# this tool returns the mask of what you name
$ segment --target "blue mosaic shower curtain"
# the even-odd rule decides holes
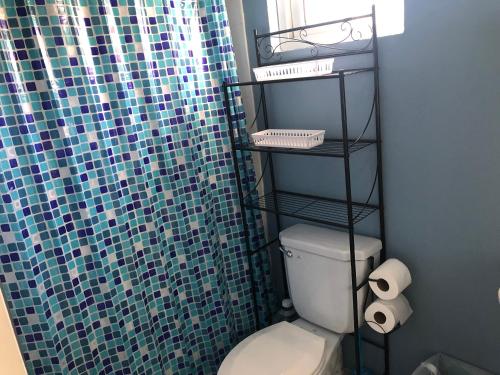
[[[248,267],[221,89],[222,80],[235,78],[234,61],[223,0],[190,1],[144,0],[0,0],[0,167],[0,280],[29,374],[212,374],[231,347],[252,331],[254,323]],[[260,301],[268,291],[266,258],[254,259]],[[259,242],[259,218],[249,217],[254,242]],[[254,181],[251,165],[246,165],[248,186]],[[267,313],[262,302],[261,317]]]

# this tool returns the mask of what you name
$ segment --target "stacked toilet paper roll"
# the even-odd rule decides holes
[[[377,332],[382,333],[388,333],[395,329],[398,325],[402,325],[406,322],[413,312],[412,308],[406,298],[400,293],[412,283],[410,271],[406,265],[397,259],[389,259],[369,274],[369,285],[373,292],[378,298],[369,306],[365,312],[365,319],[369,326]]]
[[[406,322],[413,312],[409,303],[405,296],[401,294],[392,300],[386,300],[378,299],[369,306],[365,312],[365,320],[372,329],[379,333],[388,333],[395,329],[398,325],[402,325]]]

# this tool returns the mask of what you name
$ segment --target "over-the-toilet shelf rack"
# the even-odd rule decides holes
[[[370,14],[296,28],[261,34],[254,30],[254,37],[257,59],[257,65],[261,67],[279,64],[284,56],[279,52],[277,46],[289,43],[301,43],[312,53],[310,58],[287,58],[286,63],[321,59],[331,57],[336,58],[357,55],[373,55],[372,66],[338,70],[326,75],[276,80],[241,82],[224,82],[225,103],[240,201],[250,267],[252,256],[277,242],[277,238],[258,248],[252,250],[245,210],[260,210],[274,213],[278,230],[282,229],[280,217],[285,216],[345,229],[349,232],[354,332],[356,373],[361,375],[360,344],[362,340],[384,351],[385,367],[384,374],[389,375],[389,334],[384,335],[383,344],[361,336],[359,326],[358,307],[358,292],[367,284],[367,280],[357,285],[355,261],[354,226],[374,212],[379,214],[379,232],[382,243],[381,261],[386,260],[384,218],[381,124],[379,90],[379,71],[377,33],[375,19],[375,6]],[[243,138],[235,127],[231,109],[234,88],[245,86],[258,86],[260,90],[264,128],[269,129],[269,123],[265,95],[265,86],[269,84],[320,80],[333,79],[338,80],[339,86],[342,133],[342,139],[325,139],[323,144],[307,150],[256,146]],[[274,153],[308,156],[342,158],[344,162],[345,186],[345,199],[336,199],[275,189],[276,183],[272,157]],[[374,97],[375,139],[349,139],[345,86],[348,76],[362,73],[372,73],[374,82]],[[351,155],[368,147],[376,147],[378,204],[356,202],[352,200],[350,163]],[[238,152],[260,152],[268,155],[271,192],[257,198],[252,194],[244,197],[238,159]],[[312,42],[307,38],[308,30],[316,28],[335,25],[346,33],[346,37],[333,44],[320,44]],[[364,19],[369,21],[369,39],[362,38],[361,32],[352,24]],[[252,289],[255,308],[256,300],[255,288]],[[278,43],[271,43],[272,38],[278,39]],[[345,44],[339,44],[347,41],[353,42]],[[284,257],[281,264],[284,268]]]

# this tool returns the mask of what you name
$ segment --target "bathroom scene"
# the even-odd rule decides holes
[[[500,21],[499,0],[0,0],[0,375],[500,375]]]

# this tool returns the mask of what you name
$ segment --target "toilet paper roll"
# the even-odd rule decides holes
[[[407,266],[397,259],[388,259],[381,265],[372,272],[369,276],[369,284],[376,296],[384,300],[390,300],[395,298],[406,288],[411,284],[412,280],[410,272]]]
[[[399,295],[398,297],[392,300],[384,300],[378,299],[367,308],[365,312],[365,320],[372,329],[379,333],[389,333],[399,324],[403,325],[406,322],[413,312],[411,307],[404,295]]]

